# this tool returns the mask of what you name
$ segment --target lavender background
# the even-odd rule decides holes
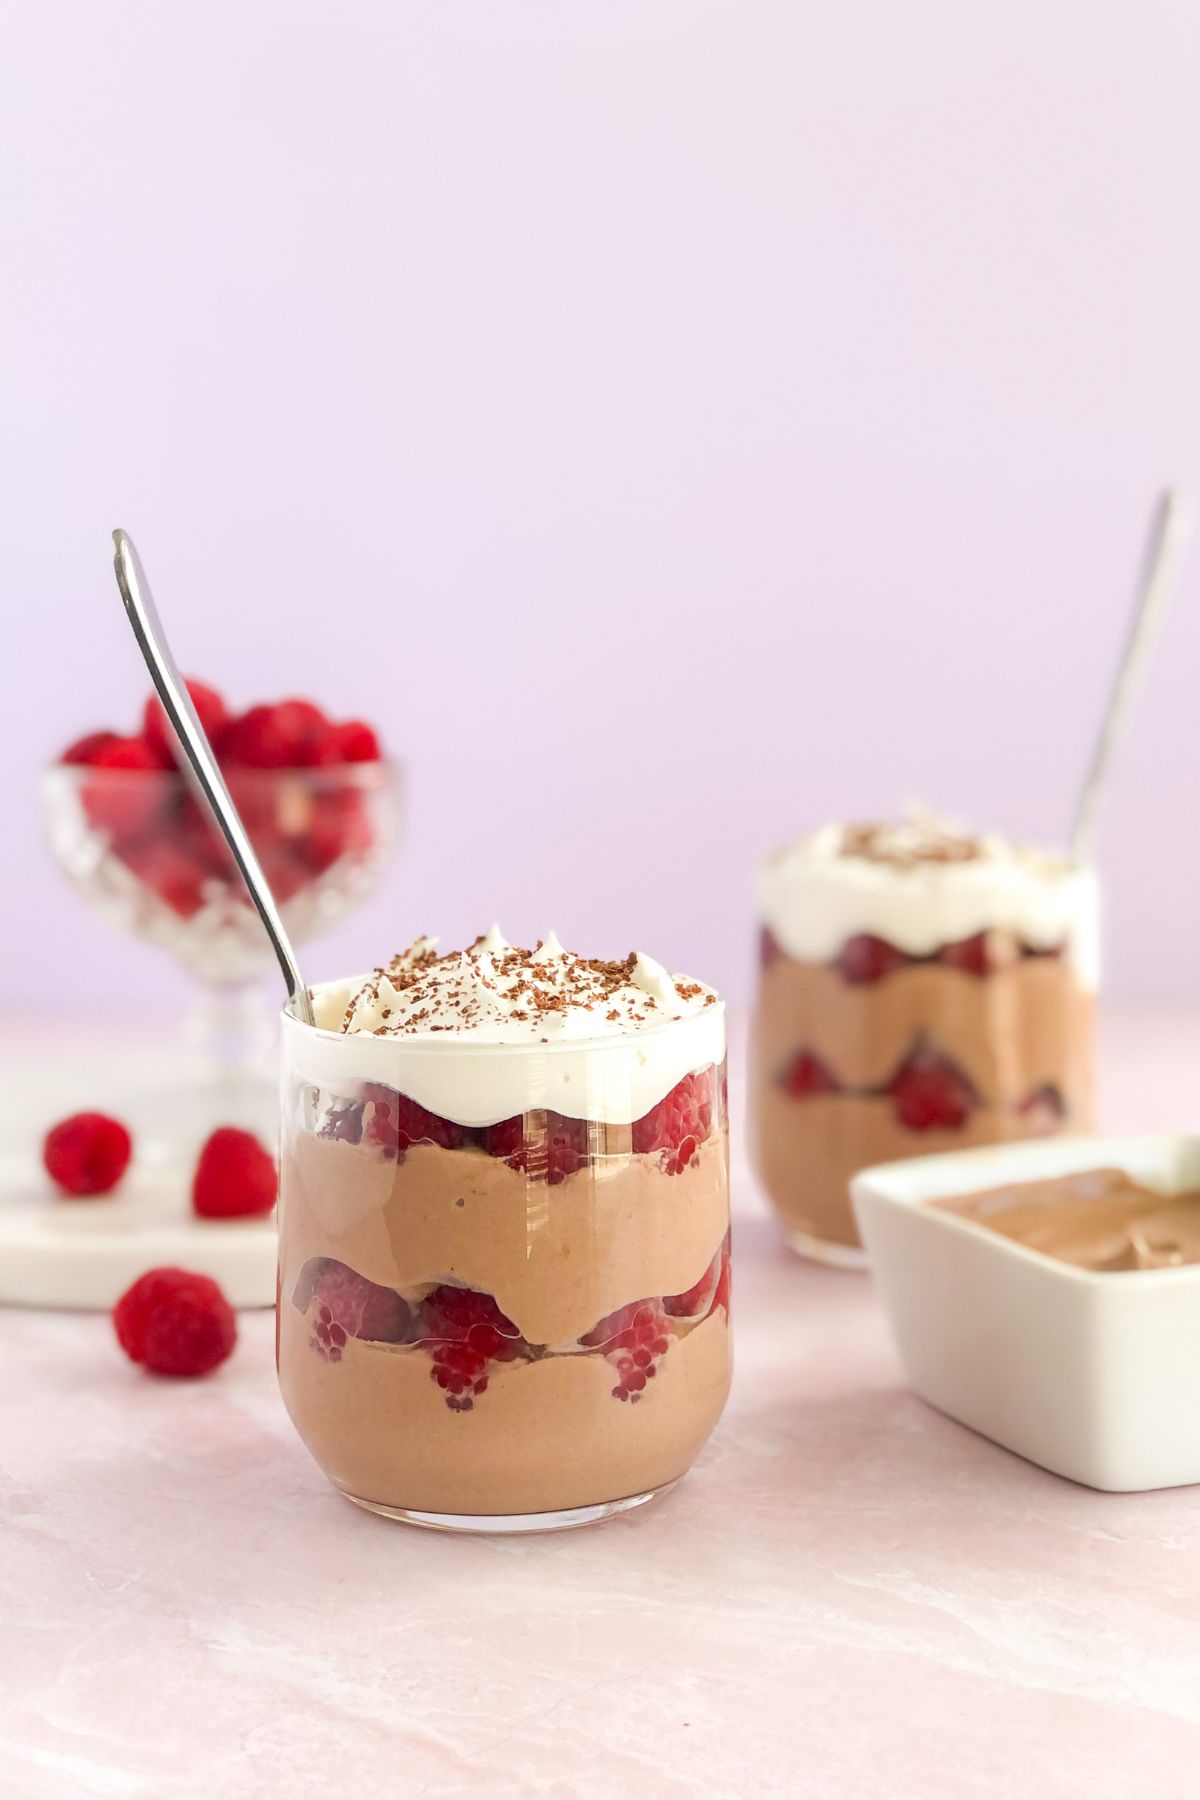
[[[805,5],[684,0],[428,5],[221,0],[192,8],[41,0],[7,19],[0,133],[5,681],[6,1002],[171,1004],[182,981],[156,951],[117,937],[85,912],[44,856],[32,788],[38,764],[85,727],[132,724],[145,687],[111,579],[108,531],[119,522],[135,533],[184,663],[242,702],[298,691],[379,720],[413,780],[408,837],[385,892],[304,957],[314,977],[378,959],[421,928],[461,941],[494,918],[526,940],[550,924],[579,949],[618,954],[634,943],[743,997],[749,991],[751,869],[760,852],[828,816],[881,812],[914,795],[985,824],[1052,838],[1064,830],[1120,636],[1149,506],[1164,477],[1200,489],[1200,11],[1184,0]],[[1112,989],[1181,998],[1200,992],[1196,772],[1200,765],[1200,556],[1180,597],[1114,782],[1103,830]]]

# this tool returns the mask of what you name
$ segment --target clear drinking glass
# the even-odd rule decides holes
[[[758,996],[751,1037],[750,1141],[757,1172],[789,1239],[799,1252],[848,1267],[864,1261],[847,1190],[850,1177],[864,1167],[916,1155],[1034,1136],[1088,1131],[1092,1126],[1097,890],[1092,871],[1048,867],[1040,874],[1021,868],[1022,906],[1062,922],[1053,939],[1028,942],[1014,925],[1012,861],[959,869],[871,866],[869,907],[877,916],[902,922],[905,946],[853,923],[863,904],[864,872],[852,857],[807,861],[784,857],[765,866],[760,887],[772,900],[762,919]],[[973,930],[946,939],[941,923],[969,913]],[[838,919],[851,920],[851,930],[836,932]],[[959,888],[971,884],[965,908]]]
[[[333,1483],[360,1506],[410,1523],[467,1531],[530,1531],[577,1525],[643,1504],[684,1475],[721,1415],[730,1382],[728,1174],[723,1014],[714,1007],[706,1042],[712,1058],[643,1110],[645,1050],[652,1039],[687,1028],[675,1022],[635,1037],[500,1045],[444,1039],[343,1035],[285,1018],[277,1356],[282,1397],[300,1436]]]

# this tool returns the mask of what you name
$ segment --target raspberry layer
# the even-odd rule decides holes
[[[280,1377],[289,1411],[300,1434],[336,1486],[361,1500],[415,1511],[486,1516],[546,1512],[598,1504],[663,1486],[685,1473],[709,1435],[726,1402],[730,1372],[729,1328],[720,1310],[671,1347],[648,1394],[638,1406],[621,1405],[613,1399],[613,1372],[603,1356],[556,1356],[500,1368],[490,1380],[485,1401],[466,1414],[449,1409],[423,1357],[351,1339],[337,1365],[311,1354],[307,1319],[286,1305],[280,1315]]]
[[[555,1346],[528,1341],[491,1295],[457,1284],[433,1283],[405,1293],[373,1283],[340,1261],[314,1257],[302,1269],[289,1303],[309,1318],[311,1350],[328,1361],[340,1362],[351,1339],[422,1355],[451,1410],[472,1411],[499,1368],[539,1361],[550,1356],[601,1356],[612,1369],[612,1398],[635,1405],[647,1396],[671,1348],[719,1308],[729,1309],[730,1261],[728,1236],[700,1278],[681,1294],[641,1297],[606,1315],[573,1342]]]
[[[1046,1133],[1048,1129],[1086,1130],[1091,1126],[1093,999],[1067,960],[1049,956],[1019,958],[985,976],[938,962],[906,963],[876,982],[849,985],[836,967],[808,965],[780,953],[763,967],[753,1039],[751,1141],[760,1176],[783,1222],[795,1233],[843,1247],[858,1243],[847,1190],[850,1176],[870,1163]]]

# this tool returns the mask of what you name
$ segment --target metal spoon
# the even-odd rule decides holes
[[[1194,525],[1195,507],[1190,497],[1170,488],[1161,495],[1154,516],[1137,589],[1130,627],[1077,806],[1070,842],[1071,861],[1080,863],[1090,856],[1099,801],[1110,758],[1126,718],[1149,648],[1182,572]]]
[[[312,1027],[316,1023],[311,1001],[275,901],[169,647],[136,548],[123,529],[113,531],[116,578],[130,623],[164,708],[179,737],[199,787],[212,812],[245,881],[281,967],[287,986],[293,1015]]]

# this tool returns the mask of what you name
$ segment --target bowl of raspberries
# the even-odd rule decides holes
[[[50,842],[57,861],[89,904],[119,927],[160,944],[201,981],[223,985],[254,981],[271,963],[271,950],[228,849],[176,763],[174,732],[156,696],[150,697],[136,733],[98,730],[76,740],[42,775],[42,801]],[[383,755],[375,729],[360,720],[333,720],[310,700],[288,699],[233,711],[212,686],[189,679],[190,693],[292,937],[301,941],[336,922],[373,885],[396,834],[399,811],[399,770]]]

